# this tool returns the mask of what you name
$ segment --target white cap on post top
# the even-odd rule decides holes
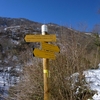
[[[42,34],[43,35],[44,35],[48,32],[48,28],[47,25],[43,25],[41,26]]]

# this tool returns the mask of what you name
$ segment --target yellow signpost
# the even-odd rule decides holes
[[[26,35],[25,37],[25,41],[28,42],[45,42],[43,41],[47,42],[56,41],[56,35]]]
[[[53,52],[43,51],[45,50],[40,50],[36,48],[33,50],[33,55],[34,53],[35,57],[45,58],[50,59],[55,59],[55,54]]]
[[[42,45],[42,49],[54,52],[60,52],[60,51],[59,47],[52,44],[48,44],[48,43],[43,42],[41,43]]]
[[[50,93],[49,86],[49,75],[48,77],[49,73],[49,59],[55,59],[55,52],[60,52],[60,48],[59,50],[58,46],[54,46],[53,44],[49,44],[45,42],[54,42],[52,41],[56,42],[56,35],[50,34],[51,35],[46,35],[47,31],[48,30],[46,25],[42,25],[42,35],[26,35],[25,38],[24,38],[26,42],[41,42],[42,44],[42,49],[41,50],[37,48],[36,47],[33,51],[33,54],[37,57],[43,58],[43,70],[44,84],[44,100],[50,100],[50,96],[49,93],[50,95],[49,91]]]

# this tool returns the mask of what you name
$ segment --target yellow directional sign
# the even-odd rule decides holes
[[[42,42],[42,49],[54,52],[60,52],[60,51],[59,47],[52,44],[47,44],[49,43]]]
[[[55,54],[53,52],[43,51],[45,50],[40,50],[36,48],[33,50],[33,55],[34,53],[35,57],[45,58],[50,59],[55,59]]]
[[[56,35],[26,35],[25,37],[25,41],[28,42],[43,42],[43,41],[47,42],[56,41]]]

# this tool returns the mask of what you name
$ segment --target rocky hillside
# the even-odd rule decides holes
[[[0,66],[7,65],[11,65],[16,64],[15,62],[19,63],[19,61],[20,63],[22,58],[20,57],[23,52],[29,50],[29,48],[32,49],[32,47],[38,46],[34,44],[39,44],[37,43],[26,43],[24,40],[25,35],[28,34],[41,34],[41,27],[42,23],[40,23],[28,20],[29,19],[19,18],[10,18],[0,17]],[[63,44],[61,43],[62,39],[62,33],[65,39],[65,44],[67,39],[68,40],[70,41],[71,35],[72,33],[77,35],[78,34],[79,34],[78,39],[79,37],[79,42],[81,42],[88,38],[92,38],[90,36],[79,32],[69,28],[52,23],[47,23],[49,33],[48,31],[48,33],[52,34],[56,34],[57,36],[57,41],[58,41],[57,43],[62,49],[63,52]]]

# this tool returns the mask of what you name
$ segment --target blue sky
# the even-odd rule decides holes
[[[98,14],[98,10],[100,7],[100,0],[0,0],[0,16],[3,17],[20,18],[26,18],[33,21],[44,23],[51,23],[49,22],[55,23],[61,25],[67,26],[80,30],[82,30],[83,27],[86,27],[86,31],[91,31],[93,28],[95,24],[100,24],[100,14]]]

